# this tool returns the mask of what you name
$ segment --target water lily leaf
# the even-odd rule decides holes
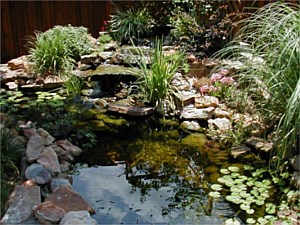
[[[265,186],[262,182],[258,181],[254,182],[254,185],[259,188],[264,188]]]
[[[222,186],[219,184],[213,184],[212,186],[211,184],[211,189],[216,190],[214,191],[218,191],[222,190]]]
[[[232,172],[239,172],[240,168],[239,170],[239,167],[234,166],[230,166],[229,168],[228,166],[228,170]]]
[[[257,219],[257,223],[258,222],[262,225],[269,223],[268,222],[268,220],[264,218],[261,217]]]
[[[251,209],[250,204],[244,203],[240,205],[240,208],[245,211]]]
[[[250,203],[254,203],[256,200],[253,196],[249,196],[246,198],[246,202]]]
[[[240,173],[233,172],[232,174],[231,172],[231,177],[236,178],[240,176]]]
[[[244,198],[250,197],[252,195],[244,191],[242,191],[241,193],[240,191],[240,196]]]
[[[222,177],[220,177],[216,180],[220,183],[225,183],[225,179]]]
[[[235,185],[235,183],[231,180],[225,180],[225,184],[227,187],[231,187]]]
[[[266,180],[265,178],[262,182],[264,185],[269,186],[273,183],[269,180],[267,178]]]
[[[258,199],[255,201],[255,204],[261,206],[259,205],[264,205],[265,201],[264,203],[264,200]]]
[[[209,192],[209,196],[214,198],[218,198],[222,196],[221,195],[219,192],[215,191],[213,192]]]
[[[248,218],[246,221],[247,224],[255,224],[256,222],[256,220],[252,218]]]
[[[220,168],[220,172],[223,174],[229,174],[231,172],[227,169],[223,169],[225,168],[221,169]]]
[[[225,197],[226,200],[235,204],[239,204],[242,203],[243,200],[239,197],[241,196],[237,196],[229,195]]]
[[[269,214],[275,214],[276,210],[276,205],[272,203],[266,203],[266,212]]]
[[[240,225],[240,222],[234,218],[229,218],[231,219],[227,219],[225,222],[225,225]]]
[[[254,214],[255,210],[254,212],[254,209],[250,209],[246,210],[246,213],[249,214]]]

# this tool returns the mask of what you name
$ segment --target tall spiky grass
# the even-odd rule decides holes
[[[228,45],[216,54],[216,57],[228,58],[242,62],[244,66],[239,72],[240,83],[245,86],[244,94],[251,96],[255,103],[257,111],[264,116],[266,122],[273,123],[276,129],[275,141],[276,149],[273,156],[279,159],[275,166],[279,166],[281,162],[291,155],[292,151],[296,148],[296,144],[299,140],[300,128],[300,33],[300,16],[299,5],[290,4],[279,2],[269,4],[258,10],[252,15],[241,22],[242,28]]]
[[[164,99],[172,94],[173,90],[171,86],[171,82],[173,79],[175,74],[178,70],[182,64],[184,60],[184,54],[179,52],[171,56],[165,55],[162,49],[162,41],[157,38],[155,48],[153,53],[150,57],[151,64],[149,69],[146,62],[142,60],[139,64],[142,72],[137,82],[141,94],[144,98],[144,101],[154,106],[159,106]],[[141,51],[139,55],[144,55]]]

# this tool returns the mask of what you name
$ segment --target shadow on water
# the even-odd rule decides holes
[[[206,139],[205,135],[199,133],[189,135],[181,134],[176,123],[166,125],[156,122],[151,118],[131,122],[129,126],[121,129],[117,132],[97,132],[97,143],[95,147],[81,156],[78,162],[81,166],[77,167],[73,175],[73,188],[78,192],[89,202],[96,212],[92,217],[102,224],[223,224],[228,217],[234,214],[233,210],[222,199],[214,200],[208,196],[210,182],[214,183],[219,176],[218,171],[223,165],[228,164],[228,152]]]

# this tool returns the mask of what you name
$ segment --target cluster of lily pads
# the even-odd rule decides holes
[[[42,107],[49,106],[53,108],[55,108],[60,107],[64,105],[64,100],[67,98],[56,93],[45,92],[39,91],[35,92],[35,96],[25,96],[23,92],[19,91],[2,91],[1,93],[0,100],[0,104],[1,108],[5,110],[16,111],[20,109],[26,109],[34,107]]]
[[[271,221],[275,221],[277,218],[272,214],[276,214],[276,205],[271,202],[272,201],[271,197],[274,190],[273,185],[272,179],[266,178],[263,177],[264,170],[259,169],[255,170],[252,166],[244,165],[242,169],[236,166],[230,166],[226,168],[221,169],[220,172],[224,175],[217,179],[220,184],[212,184],[211,187],[212,191],[208,195],[214,198],[221,197],[221,191],[225,191],[226,195],[225,199],[229,202],[235,205],[239,205],[240,210],[246,213],[247,217],[246,224],[266,224]],[[231,194],[226,194],[229,192]]]

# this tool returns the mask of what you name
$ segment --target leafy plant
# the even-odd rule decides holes
[[[81,95],[81,91],[84,85],[84,83],[81,78],[75,75],[72,75],[64,82],[64,86],[66,89],[67,94],[71,96],[79,96]]]
[[[135,38],[139,39],[143,37],[151,31],[152,26],[154,22],[148,12],[147,8],[131,8],[123,12],[117,8],[115,14],[111,16],[109,23],[110,24],[109,29],[113,38],[119,42],[122,43],[128,42],[131,38],[135,37]]]
[[[274,140],[276,144],[276,150],[273,155],[279,159],[274,166],[279,167],[283,160],[290,156],[299,141],[300,127],[300,78],[299,74],[300,60],[300,53],[299,49],[300,39],[299,23],[300,19],[299,6],[275,1],[258,10],[248,18],[241,22],[241,29],[230,44],[214,56],[219,57],[228,58],[235,61],[240,61],[244,66],[237,74],[242,88],[245,95],[252,99],[256,108],[264,118],[265,122],[270,124],[277,128],[276,134]]]
[[[103,44],[105,44],[111,42],[113,40],[110,34],[102,34],[104,35],[100,35],[98,38],[98,41],[100,45]]]
[[[79,60],[81,55],[85,54],[90,53],[92,49],[92,45],[86,28],[82,27],[74,27],[70,25],[66,26],[57,26],[44,32],[36,32],[35,37],[31,37],[28,43],[30,47],[29,49],[30,59],[35,63],[35,69],[36,73],[45,74],[52,74],[59,75],[63,73],[72,69],[75,62]]]
[[[142,71],[142,74],[138,77],[137,84],[141,93],[144,98],[144,102],[148,102],[150,104],[154,106],[160,106],[164,98],[170,97],[173,91],[171,86],[171,82],[182,63],[184,58],[184,53],[178,53],[170,57],[165,55],[162,49],[162,40],[157,40],[153,55],[149,58],[151,63],[149,70],[147,64],[143,59],[139,64]]]

